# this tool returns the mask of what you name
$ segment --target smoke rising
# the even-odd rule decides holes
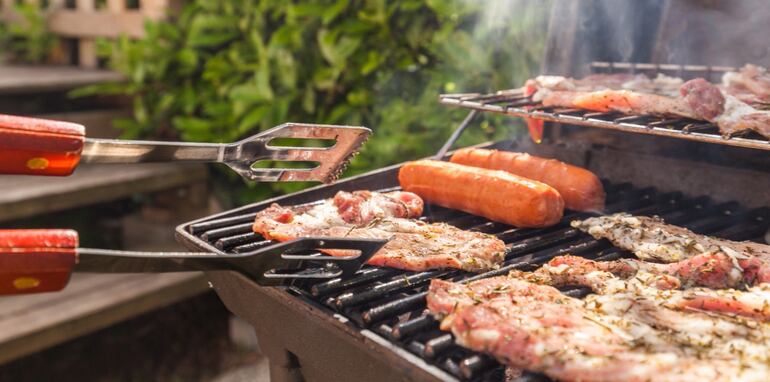
[[[646,1],[628,0],[557,0],[554,4],[550,22],[548,48],[546,55],[545,72],[556,74],[585,75],[591,61],[624,61],[681,64],[741,66],[747,62],[770,67],[770,39],[767,34],[770,23],[770,9],[766,0],[731,1],[727,0],[677,0],[673,1],[655,0]]]
[[[660,41],[654,58],[662,62],[678,64],[700,64],[738,66],[748,63],[770,66],[770,40],[767,35],[770,30],[770,4],[765,0],[721,1],[691,1],[672,1],[666,11],[660,33]]]

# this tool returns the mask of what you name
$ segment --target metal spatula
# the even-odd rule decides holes
[[[0,115],[0,173],[11,174],[50,175],[65,176],[70,174],[79,163],[136,163],[159,162],[217,162],[226,164],[244,178],[259,181],[317,181],[328,183],[336,179],[371,132],[369,128],[349,126],[286,123],[241,141],[228,144],[114,140],[85,138],[85,129],[82,125],[66,122],[14,116]],[[335,141],[330,147],[291,147],[271,145],[271,141],[279,138],[318,139]],[[267,160],[289,162],[315,162],[316,166],[312,168],[255,168],[253,164]]]
[[[144,252],[83,248],[78,247],[78,235],[76,231],[64,229],[0,230],[0,295],[45,292],[60,290],[66,286],[73,271],[109,273],[158,273],[192,271],[230,270],[245,274],[261,285],[272,286],[295,280],[346,278],[353,276],[387,241],[387,239],[307,237],[281,243],[274,243],[247,253],[235,254],[225,256],[212,253],[184,252]],[[354,250],[352,256],[336,257],[319,254],[308,254],[307,251],[326,248]]]

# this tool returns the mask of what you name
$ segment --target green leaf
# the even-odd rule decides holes
[[[112,121],[114,126],[122,131],[121,137],[127,139],[133,139],[139,137],[142,131],[142,126],[133,119],[119,118]]]
[[[359,89],[349,92],[346,98],[348,102],[351,106],[363,106],[369,104],[371,101],[371,95],[368,89]]]
[[[324,25],[327,25],[340,15],[340,14],[346,10],[349,4],[349,0],[337,0],[333,5],[325,8],[322,13],[322,21]]]
[[[229,97],[234,100],[245,102],[265,102],[273,100],[273,92],[269,82],[269,68],[263,67],[256,73],[252,82],[236,86],[231,89],[229,93]]]
[[[149,121],[147,108],[144,102],[144,98],[140,96],[134,97],[133,108],[133,113],[134,117],[138,123],[143,124],[147,123]]]
[[[316,95],[314,89],[309,86],[305,88],[302,100],[302,108],[306,113],[311,114],[316,110]]]
[[[268,114],[270,111],[270,106],[260,106],[253,109],[246,114],[241,120],[237,128],[238,135],[242,135],[258,127],[262,121]]]
[[[180,74],[187,74],[191,73],[197,69],[198,54],[192,49],[187,48],[179,51],[176,57],[177,61],[179,65]]]
[[[237,37],[239,33],[237,27],[238,19],[231,17],[202,13],[193,17],[187,39],[188,45],[192,47],[214,47],[219,46]]]
[[[187,116],[178,116],[173,118],[172,122],[175,127],[181,130],[191,133],[201,133],[207,131],[212,127],[211,123],[205,119]]]
[[[275,49],[272,54],[274,62],[274,71],[277,75],[280,83],[287,89],[291,89],[295,88],[297,81],[297,70],[294,58],[290,52],[284,49]]]
[[[317,38],[322,55],[331,65],[338,67],[344,67],[347,59],[359,46],[361,42],[361,38],[357,37],[351,37],[343,36],[337,39],[336,34],[325,29],[321,29],[318,33]]]
[[[312,81],[316,88],[323,90],[331,90],[334,86],[339,75],[339,70],[331,68],[319,68],[313,75]]]
[[[363,65],[362,65],[360,70],[363,75],[367,75],[378,69],[383,62],[385,57],[380,53],[376,51],[369,51]]]

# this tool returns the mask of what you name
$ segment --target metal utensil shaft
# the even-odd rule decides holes
[[[93,139],[87,138],[81,156],[81,161],[85,163],[138,163],[180,161],[203,162],[222,162],[224,159],[226,144],[195,143],[150,141],[135,141],[100,139]]]

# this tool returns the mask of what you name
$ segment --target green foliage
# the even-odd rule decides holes
[[[129,81],[80,89],[76,94],[121,94],[133,96],[133,119],[118,121],[126,137],[157,137],[204,141],[231,141],[288,121],[370,126],[375,133],[348,170],[348,175],[402,161],[433,154],[467,113],[437,104],[438,93],[480,91],[516,87],[535,70],[543,49],[547,4],[515,0],[478,1],[458,0],[315,0],[305,1],[193,0],[171,21],[146,24],[147,37],[137,41],[100,42],[99,51],[109,59],[111,67],[125,74]],[[515,121],[484,115],[480,128],[469,129],[464,144],[510,134]],[[273,190],[290,191],[299,186],[273,185]],[[262,195],[271,190],[261,188]]]
[[[49,57],[57,42],[56,38],[47,30],[44,13],[37,5],[30,3],[13,4],[12,10],[19,19],[14,22],[6,22],[0,21],[0,50],[3,54],[3,58],[15,61],[30,63],[39,63],[44,61]]]

